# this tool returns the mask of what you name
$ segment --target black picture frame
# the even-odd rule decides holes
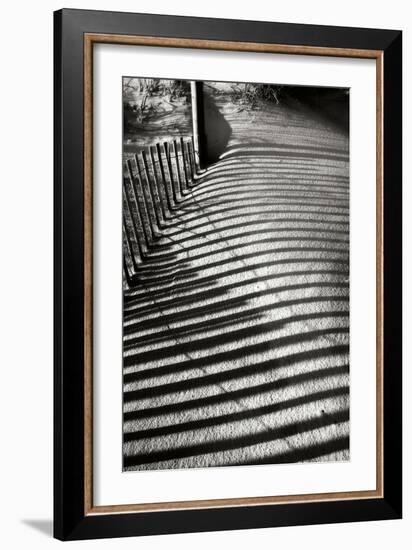
[[[402,274],[402,35],[402,31],[245,21],[64,9],[54,13],[54,111],[55,117],[54,182],[54,323],[54,537],[66,540],[209,531],[390,519],[400,518],[402,513],[402,376],[401,368]],[[85,299],[84,284],[84,207],[84,38],[87,33],[141,36],[293,46],[312,48],[333,48],[381,51],[383,63],[383,249],[383,362],[385,375],[383,379],[383,495],[378,498],[350,499],[253,505],[96,514],[85,512],[85,447],[84,320]]]

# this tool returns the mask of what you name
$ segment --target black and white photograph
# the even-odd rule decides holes
[[[312,462],[350,461],[349,356],[349,113],[350,89],[260,83],[171,80],[123,76],[123,471],[158,470]]]

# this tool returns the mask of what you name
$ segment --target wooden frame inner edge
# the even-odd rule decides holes
[[[383,80],[384,71],[383,51],[342,48],[335,48],[242,42],[219,41],[198,39],[170,38],[125,35],[85,33],[84,38],[84,511],[85,515],[111,513],[143,512],[260,505],[324,501],[351,500],[383,498],[383,379],[384,375],[383,354],[383,263],[384,258],[383,241]],[[366,58],[376,59],[376,328],[376,490],[275,496],[253,497],[131,504],[94,506],[93,501],[93,47],[93,43],[106,43],[132,45],[153,46],[287,54]]]

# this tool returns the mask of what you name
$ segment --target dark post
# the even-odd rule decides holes
[[[203,86],[203,82],[199,81],[191,81],[191,91],[192,111],[193,133],[195,164],[198,170],[203,169],[206,165],[206,138],[205,129],[204,106]]]
[[[180,142],[181,153],[183,166],[185,185],[184,186],[186,192],[188,191],[189,179],[188,171],[187,170],[185,154],[184,147],[184,141],[182,137],[181,136],[179,140]]]
[[[193,142],[191,141],[187,141],[186,143],[187,153],[189,161],[190,172],[191,186],[195,185],[194,184],[195,168],[195,163],[193,149]]]

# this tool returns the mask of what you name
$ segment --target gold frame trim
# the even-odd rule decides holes
[[[176,510],[292,503],[383,498],[383,379],[384,375],[383,354],[383,261],[384,257],[383,242],[383,79],[384,69],[382,50],[367,50],[237,42],[107,34],[85,33],[84,38],[84,270],[84,419],[84,511],[86,515]],[[376,414],[376,490],[296,495],[254,497],[116,505],[94,506],[93,501],[93,237],[93,47],[94,43],[105,43],[131,45],[234,51],[341,57],[376,59],[376,328]]]

